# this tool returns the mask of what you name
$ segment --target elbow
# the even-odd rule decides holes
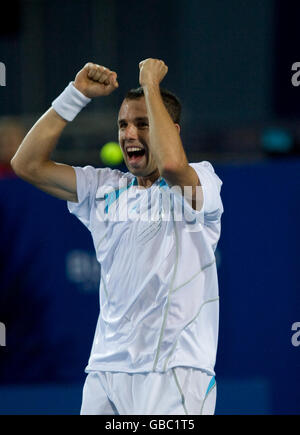
[[[11,159],[10,164],[10,165],[13,170],[16,174],[17,176],[19,171],[18,167],[15,157],[15,156]]]
[[[10,163],[11,167],[14,172],[18,177],[23,179],[27,181],[31,179],[32,177],[33,172],[33,168],[28,168],[26,165],[22,164],[15,156],[11,159]]]
[[[160,173],[163,178],[169,178],[178,177],[178,175],[180,175],[184,174],[187,169],[188,169],[189,165],[187,158],[183,150],[182,151],[182,152],[173,153],[172,155],[168,154],[164,159],[164,161],[160,169]]]
[[[188,168],[188,164],[189,163],[180,161],[182,162],[171,161],[166,164],[161,168],[160,173],[163,178],[172,180],[173,178],[177,178],[178,174],[182,174]]]
[[[22,178],[23,178],[24,174],[24,169],[23,171],[22,167],[18,161],[15,157],[15,156],[11,159],[10,164],[11,168],[12,168],[16,175]]]

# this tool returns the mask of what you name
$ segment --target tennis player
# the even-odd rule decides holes
[[[83,390],[81,414],[144,414],[185,415],[214,414],[216,397],[215,365],[218,335],[219,296],[215,252],[220,235],[220,222],[223,209],[220,193],[222,183],[210,163],[205,161],[189,164],[180,137],[180,103],[176,95],[159,87],[168,70],[163,60],[147,59],[139,64],[139,88],[129,91],[123,101],[118,114],[119,142],[128,169],[126,173],[108,168],[74,167],[52,161],[50,157],[64,129],[93,98],[107,96],[118,88],[117,74],[110,69],[88,62],[28,133],[11,162],[13,168],[19,176],[50,194],[67,201],[68,208],[91,232],[98,260],[101,265],[100,310],[90,357],[86,368],[87,376]]]

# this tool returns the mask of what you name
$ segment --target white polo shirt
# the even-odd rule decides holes
[[[68,202],[68,208],[91,232],[98,261],[101,265],[100,298],[100,311],[90,358],[86,370],[133,372],[164,371],[176,366],[185,366],[203,369],[213,375],[216,356],[218,335],[219,299],[215,251],[220,235],[220,221],[223,209],[220,193],[222,183],[209,162],[190,163],[198,174],[204,195],[204,203],[201,211],[196,211],[184,200],[182,195],[174,192],[161,177],[148,189],[140,188],[133,174],[107,168],[97,169],[90,166],[74,168],[76,172],[78,203]]]

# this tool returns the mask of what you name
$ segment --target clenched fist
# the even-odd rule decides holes
[[[74,85],[79,91],[89,98],[93,98],[101,96],[106,96],[113,92],[119,85],[117,80],[117,76],[116,72],[112,71],[105,67],[97,64],[91,63],[87,63],[77,74],[75,78]]]
[[[139,63],[140,74],[139,75],[139,81],[141,86],[158,86],[168,72],[168,68],[162,60],[153,59],[149,58],[144,60]]]

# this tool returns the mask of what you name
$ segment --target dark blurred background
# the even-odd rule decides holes
[[[300,317],[299,253],[300,88],[292,83],[292,64],[300,62],[298,26],[300,2],[273,0],[209,0],[122,1],[118,0],[18,0],[6,4],[0,28],[0,61],[5,67],[5,83],[0,79],[0,323],[5,326],[5,339],[0,344],[0,414],[78,413],[85,368],[91,347],[99,306],[98,286],[100,270],[89,233],[68,211],[64,202],[48,196],[11,174],[9,161],[26,132],[88,61],[104,65],[118,72],[120,88],[109,97],[95,100],[67,127],[53,156],[57,161],[74,165],[104,166],[98,154],[104,143],[117,140],[117,118],[119,106],[127,90],[138,85],[138,63],[147,57],[162,58],[170,69],[162,85],[179,95],[183,106],[182,139],[190,161],[209,160],[224,183],[222,194],[224,209],[222,234],[217,252],[220,292],[220,337],[216,369],[218,389],[216,414],[300,414],[300,338],[295,335]]]

